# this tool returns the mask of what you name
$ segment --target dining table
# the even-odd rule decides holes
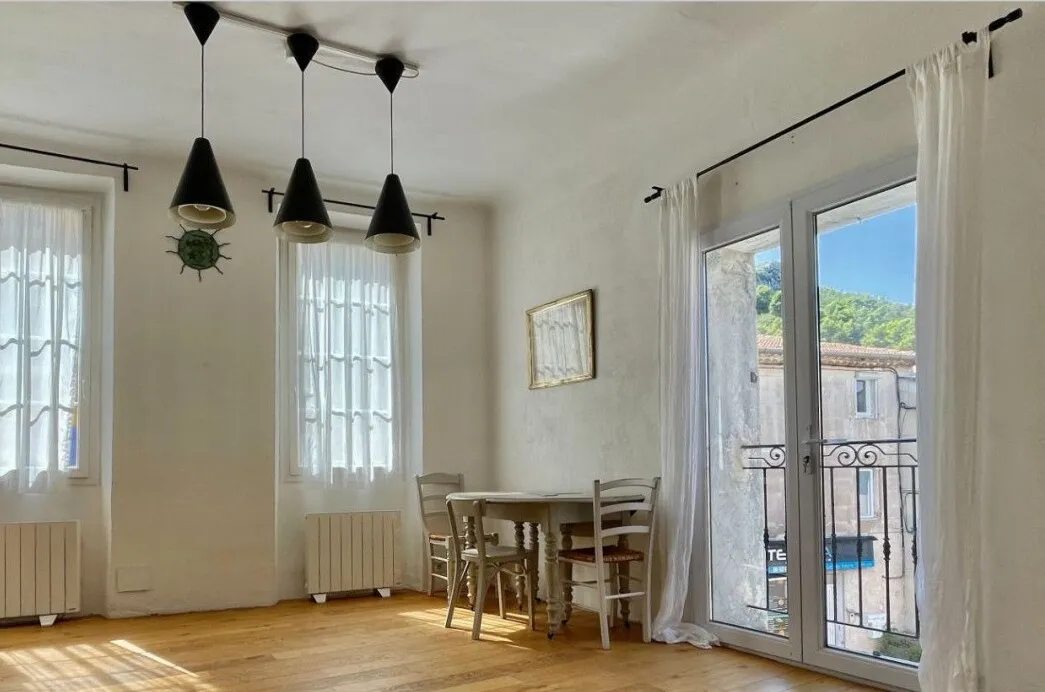
[[[574,524],[594,521],[594,497],[592,491],[467,491],[449,493],[446,499],[458,502],[486,501],[486,518],[513,521],[515,548],[532,552],[539,560],[540,545],[539,534],[543,530],[546,585],[547,635],[549,639],[553,638],[572,614],[572,586],[562,583],[564,575],[568,582],[572,575],[571,565],[565,564],[564,574],[559,571],[558,551],[572,548],[572,528]],[[474,522],[471,517],[464,517],[465,547],[474,548],[476,543]],[[475,576],[473,567],[467,575],[468,597],[474,608],[475,601]],[[641,501],[642,496],[622,495],[605,495],[606,502]],[[518,577],[515,584],[516,596],[521,607],[525,598],[523,578]],[[628,600],[620,599],[621,614],[626,623],[628,616]],[[621,575],[621,588],[626,591],[629,585],[627,575]],[[618,543],[626,547],[627,535],[618,537]],[[534,583],[532,597],[536,597],[537,587]]]

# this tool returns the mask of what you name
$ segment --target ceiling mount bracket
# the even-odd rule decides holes
[[[289,35],[286,40],[288,49],[302,72],[308,67],[319,48],[319,42],[315,37],[309,34],[300,32]]]
[[[398,58],[394,56],[384,56],[375,63],[375,72],[390,94],[394,92],[404,72],[405,67],[403,62]]]
[[[219,12],[207,3],[192,2],[184,5],[184,13],[201,46],[205,45],[220,18]]]

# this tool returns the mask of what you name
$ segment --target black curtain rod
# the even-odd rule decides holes
[[[906,69],[897,71],[827,107],[755,143],[696,173],[698,178],[732,162],[743,156],[796,130],[900,78],[906,74]],[[1023,17],[1023,9],[1017,8],[1006,15],[992,21],[988,26],[988,30],[992,32]],[[664,188],[660,186],[652,186],[653,192],[644,198],[644,203],[649,203],[662,196]],[[977,33],[972,30],[962,33],[962,39],[966,44],[976,42]],[[988,68],[989,78],[994,76],[993,59],[988,55]]]
[[[432,225],[433,221],[441,221],[447,219],[438,213],[425,214],[412,212],[412,216],[425,219],[427,223],[427,235],[432,236]],[[376,206],[344,201],[327,199],[323,199],[323,203],[370,210],[375,210]],[[273,213],[274,209],[274,196],[284,196],[285,193],[277,191],[273,188],[261,190],[267,196],[269,213]]]
[[[125,192],[129,191],[129,171],[133,170],[136,171],[140,169],[136,166],[125,163],[119,163],[101,160],[45,150],[4,143],[0,143],[0,148],[3,148],[21,152],[45,156],[109,167],[120,168],[123,172],[123,188]]]

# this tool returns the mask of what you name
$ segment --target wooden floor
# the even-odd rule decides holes
[[[0,628],[0,691],[131,690],[269,691],[280,690],[440,690],[473,691],[544,690],[625,691],[685,690],[691,692],[842,692],[865,688],[727,649],[699,650],[687,645],[642,644],[639,628],[613,630],[613,649],[605,653],[598,648],[597,620],[587,613],[576,615],[568,628],[551,642],[540,632],[529,632],[521,621],[506,622],[493,615],[484,617],[482,642],[470,640],[471,612],[458,609],[453,631],[443,629],[444,610],[441,599],[406,593],[384,600],[374,597],[333,600],[322,606],[300,600],[268,608],[107,621],[98,617],[60,623],[48,630],[33,626]]]

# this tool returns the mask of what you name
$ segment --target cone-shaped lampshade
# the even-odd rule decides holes
[[[179,183],[169,208],[170,214],[174,220],[189,227],[210,230],[216,230],[231,227],[235,222],[236,217],[209,140],[202,137],[195,139]]]
[[[311,163],[307,158],[298,158],[295,164],[274,224],[279,229],[285,234],[288,240],[293,241],[296,237],[317,236],[331,229],[331,223]]]
[[[274,226],[274,231],[278,239],[300,244],[315,244],[324,243],[330,240],[333,236],[333,231],[329,228],[319,234],[313,235],[290,235],[286,233],[278,226]]]
[[[391,254],[398,254],[411,252],[420,246],[420,239],[398,175],[390,173],[386,178],[373,215],[365,241],[365,245],[376,252]]]

